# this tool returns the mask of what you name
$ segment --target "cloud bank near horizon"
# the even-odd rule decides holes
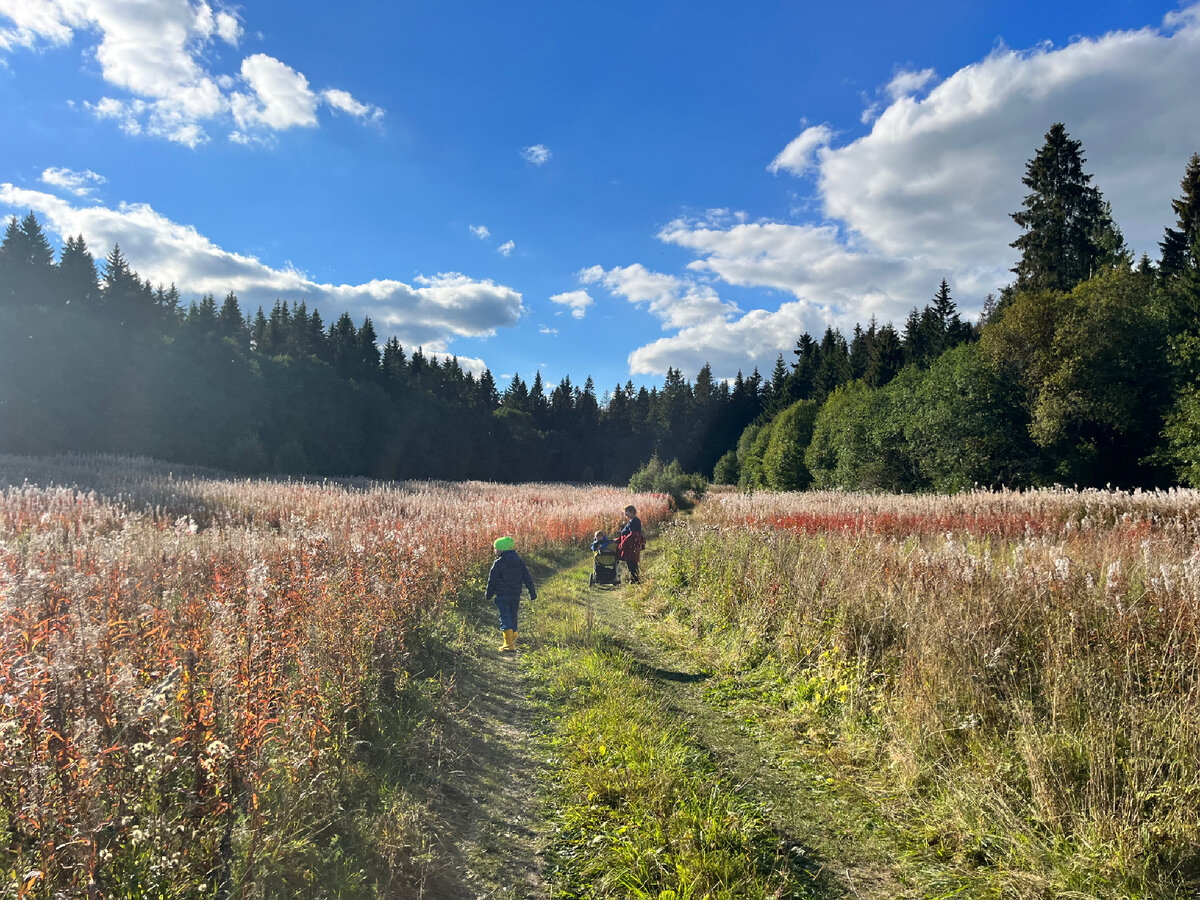
[[[457,337],[490,337],[502,328],[514,327],[526,311],[521,293],[489,279],[477,280],[455,271],[415,277],[413,285],[395,279],[377,279],[358,284],[329,284],[315,281],[297,269],[272,267],[252,256],[226,251],[190,226],[175,223],[145,204],[120,204],[116,209],[98,205],[79,205],[49,193],[0,183],[0,206],[15,212],[32,210],[47,230],[63,238],[81,233],[100,264],[111,246],[118,245],[132,268],[151,283],[174,283],[186,295],[212,294],[219,299],[232,290],[238,297],[244,312],[261,306],[269,310],[277,299],[308,304],[330,319],[347,311],[359,322],[369,315],[382,339],[395,335],[404,346],[447,356],[451,342]],[[482,360],[463,358],[459,360],[476,372],[483,369]]]

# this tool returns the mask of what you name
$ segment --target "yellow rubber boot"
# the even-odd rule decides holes
[[[504,643],[499,649],[503,652],[511,652],[515,650],[515,632],[511,629],[507,629],[503,631],[504,637]]]
[[[516,649],[516,645],[518,633],[517,629],[513,629],[511,632],[511,648],[514,652]]]

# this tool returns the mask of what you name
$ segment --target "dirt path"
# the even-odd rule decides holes
[[[535,743],[537,728],[528,698],[531,684],[518,656],[498,652],[502,637],[495,622],[495,608],[479,599],[467,612],[457,650],[435,676],[442,682],[442,697],[422,730],[432,735],[421,754],[424,771],[416,773],[410,789],[423,805],[422,820],[434,823],[427,854],[416,896],[425,900],[476,900],[480,898],[540,899],[549,895],[542,879],[543,813],[540,780],[544,763]],[[411,885],[394,896],[413,898]]]
[[[474,652],[457,659],[441,675],[452,680],[449,709],[436,722],[424,802],[438,825],[429,872],[418,895],[424,898],[545,898],[551,894],[543,879],[549,825],[544,788],[546,762],[538,738],[540,726],[531,699],[538,680],[521,657],[498,653],[499,634],[490,609],[479,603],[471,614],[465,639]],[[832,798],[830,781],[774,735],[752,727],[704,696],[709,676],[657,632],[655,623],[635,613],[626,602],[626,590],[589,589],[575,566],[537,573],[541,599],[530,608],[523,607],[522,646],[539,648],[538,607],[552,602],[587,608],[599,638],[630,655],[630,675],[652,684],[698,745],[706,750],[729,785],[757,805],[789,851],[804,859],[822,897],[893,898],[909,895],[891,874],[878,843],[867,834],[878,826],[867,804]]]

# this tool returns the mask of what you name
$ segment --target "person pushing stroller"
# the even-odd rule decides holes
[[[518,610],[522,587],[528,588],[531,602],[537,600],[537,591],[530,570],[514,549],[513,537],[504,536],[496,539],[493,544],[496,557],[489,573],[485,597],[495,600],[504,636],[504,644],[499,648],[501,652],[515,652],[518,629]]]
[[[598,584],[614,586],[619,584],[617,569],[618,556],[616,543],[608,538],[602,531],[596,531],[591,547],[594,557],[594,567],[589,579],[590,587]]]
[[[642,524],[634,506],[630,505],[623,510],[626,522],[620,533],[618,540],[618,557],[625,562],[629,572],[630,581],[635,584],[640,582],[640,555],[645,546],[645,539],[642,530]]]

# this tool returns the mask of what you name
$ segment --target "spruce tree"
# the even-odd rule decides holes
[[[502,405],[511,409],[528,412],[529,394],[528,387],[520,377],[519,373],[515,373],[508,387],[501,398]]]
[[[82,235],[75,237],[68,237],[60,256],[59,267],[60,288],[65,302],[78,305],[83,308],[90,308],[96,304],[99,298],[99,275],[94,259],[88,249]]]
[[[15,216],[10,219],[0,251],[0,302],[21,307],[46,306],[62,303],[57,291],[58,272],[51,246],[35,215],[31,211],[18,223]]]
[[[245,331],[245,324],[236,295],[231,291],[226,295],[218,315],[219,331],[223,337],[234,339],[240,343],[244,340],[242,336]]]
[[[1166,227],[1164,238],[1160,245],[1162,253],[1159,270],[1162,277],[1167,280],[1188,269],[1200,272],[1200,154],[1192,154],[1181,182],[1182,194],[1180,198],[1170,201],[1176,217],[1177,228]]]
[[[1021,251],[1021,258],[1013,271],[1017,276],[1016,289],[1067,291],[1097,272],[1104,264],[1116,261],[1124,251],[1123,241],[1099,190],[1091,185],[1092,176],[1084,172],[1081,142],[1070,139],[1062,123],[1055,123],[1045,137],[1045,144],[1027,164],[1023,182],[1030,191],[1023,200],[1023,209],[1012,214],[1013,219],[1025,232],[1010,245]]]
[[[905,351],[899,336],[890,323],[880,327],[872,347],[871,356],[864,377],[865,382],[872,388],[882,387],[891,381],[903,367],[905,362]]]
[[[106,258],[102,275],[102,289],[103,307],[107,315],[114,320],[131,325],[141,320],[140,310],[142,291],[142,284],[138,276],[131,268],[120,250],[119,244],[115,244]]]

